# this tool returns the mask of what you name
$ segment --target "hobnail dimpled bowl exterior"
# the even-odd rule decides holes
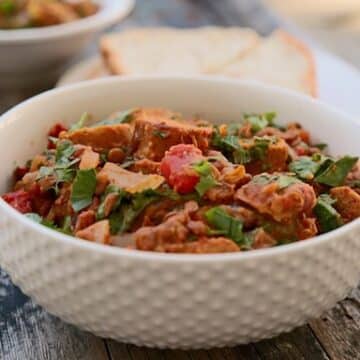
[[[0,201],[0,263],[19,287],[49,311],[67,321],[102,336],[140,345],[177,348],[204,348],[245,343],[272,336],[306,322],[311,317],[318,316],[345,296],[349,289],[358,284],[360,271],[360,243],[359,239],[360,223],[356,221],[331,233],[307,241],[275,248],[235,254],[197,255],[175,255],[148,253],[104,246],[65,236],[30,221]],[[333,121],[341,119],[344,123],[337,134],[348,135],[359,128],[345,117],[301,96],[270,88],[221,80],[163,78],[149,79],[106,80],[82,84],[48,93],[32,100],[6,114],[0,123],[0,160],[5,162],[4,169],[10,173],[15,155],[22,160],[37,152],[44,145],[32,142],[33,150],[29,153],[25,138],[34,139],[44,134],[47,126],[59,119],[54,115],[64,113],[64,121],[69,121],[86,109],[100,116],[113,111],[118,93],[123,95],[114,108],[123,108],[141,104],[169,106],[178,110],[186,110],[184,103],[198,105],[199,111],[211,114],[216,108],[214,101],[227,106],[222,116],[233,120],[239,110],[261,111],[275,108],[287,118],[295,106],[300,106],[304,115],[310,117],[327,116],[331,128]],[[14,145],[8,139],[9,156],[3,154],[3,143],[13,132],[19,133],[19,141]],[[205,105],[195,102],[202,100],[201,94],[206,95],[209,102]],[[8,183],[0,180],[0,189],[3,193]],[[15,151],[16,146],[23,148],[23,153]],[[40,121],[37,112],[45,117]],[[130,101],[136,92],[136,101]],[[359,153],[359,146],[352,148]],[[230,102],[228,98],[237,93]],[[328,141],[333,135],[325,136]]]

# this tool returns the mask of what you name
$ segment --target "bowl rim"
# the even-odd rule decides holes
[[[180,263],[184,262],[201,263],[225,261],[239,261],[267,257],[274,255],[283,255],[318,246],[334,237],[343,236],[356,228],[360,229],[360,218],[329,232],[306,240],[269,248],[233,253],[199,254],[184,254],[162,253],[122,248],[95,243],[58,232],[37,223],[15,210],[0,197],[0,210],[17,222],[21,223],[25,227],[57,241],[86,250],[97,252],[105,255],[122,256],[135,259],[151,261],[159,261]],[[78,92],[85,88],[101,85],[116,83],[156,81],[186,81],[205,82],[217,84],[227,84],[233,86],[237,85],[274,93],[283,97],[297,99],[303,102],[317,106],[327,111],[331,111],[334,115],[360,129],[360,122],[341,111],[321,101],[288,89],[267,85],[254,81],[242,81],[224,77],[176,75],[133,75],[131,76],[116,76],[105,78],[85,81],[80,83],[66,85],[60,88],[52,89],[28,99],[9,110],[0,116],[0,125],[19,110],[25,109],[29,104],[40,103],[49,98],[73,91]]]
[[[123,18],[130,14],[135,5],[135,0],[100,0],[100,9],[96,14],[68,23],[51,26],[23,29],[9,29],[11,30],[0,29],[0,45],[8,45],[16,43],[24,43],[42,41],[48,41],[84,33],[91,31],[96,31],[112,25]]]

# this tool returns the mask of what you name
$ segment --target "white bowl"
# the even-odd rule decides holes
[[[140,345],[177,348],[204,348],[245,343],[272,336],[301,324],[335,305],[360,280],[360,219],[327,234],[312,239],[274,248],[233,254],[197,255],[163,254],[130,250],[101,245],[63,235],[32,222],[0,200],[0,264],[22,290],[49,311],[67,321],[102,336]],[[202,114],[211,120],[238,121],[241,112],[260,112],[275,110],[279,113],[279,122],[299,121],[313,133],[314,140],[328,143],[332,154],[360,154],[359,132],[360,126],[342,114],[312,99],[283,90],[252,83],[244,83],[223,79],[165,77],[119,78],[114,77],[70,86],[48,92],[27,101],[2,116],[0,123],[0,159],[2,174],[0,181],[0,194],[8,190],[15,161],[21,164],[44,148],[48,128],[56,122],[63,121],[68,124],[87,111],[99,119],[116,110],[140,106],[164,106],[181,112]]]
[[[0,30],[0,88],[24,88],[42,86],[48,86],[50,82],[55,82],[68,62],[87,45],[93,40],[95,35],[104,29],[118,22],[130,12],[134,5],[134,0],[95,0],[100,6],[98,13],[92,16],[68,23],[54,26],[24,29],[6,30]]]

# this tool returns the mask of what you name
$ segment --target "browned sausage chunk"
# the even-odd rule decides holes
[[[252,149],[256,149],[256,151],[260,152],[258,160],[252,161],[246,165],[246,171],[251,174],[255,175],[266,171],[270,173],[283,171],[287,168],[288,150],[288,146],[284,140],[280,138],[270,138],[272,139],[267,139],[269,142],[267,146],[262,148],[257,145],[257,140],[241,141],[241,145],[245,148]]]
[[[133,145],[136,150],[134,155],[138,158],[145,158],[156,161],[160,161],[163,157],[166,151],[172,146],[178,144],[193,144],[202,150],[208,149],[210,139],[212,134],[212,128],[206,127],[199,127],[171,119],[167,110],[162,112],[159,110],[155,111],[149,110],[139,111],[136,115],[134,122],[135,129],[134,132]]]
[[[104,244],[110,244],[110,227],[109,220],[102,220],[86,228],[76,232],[75,235],[80,238],[91,241]]]
[[[309,185],[299,181],[281,189],[278,182],[274,180],[271,180],[265,184],[258,181],[259,177],[255,177],[252,181],[245,185],[237,191],[235,198],[242,201],[256,209],[256,210],[262,214],[270,215],[275,220],[281,222],[286,222],[297,217],[300,213],[310,214],[316,202],[316,196],[313,188]]]
[[[343,218],[346,223],[360,217],[360,195],[354,190],[347,186],[343,186],[339,187],[332,188],[330,192],[331,196],[338,200],[334,206]]]
[[[85,127],[74,131],[64,132],[60,133],[60,138],[70,140],[74,143],[89,146],[96,151],[100,151],[109,150],[115,148],[122,148],[126,149],[130,146],[132,135],[132,130],[130,124],[117,124],[115,125],[108,125],[93,127]]]
[[[241,250],[236,243],[229,239],[224,237],[212,238],[203,237],[196,241],[184,243],[185,244],[167,244],[163,247],[165,252],[174,253],[190,253],[203,254],[216,253],[237,252]]]

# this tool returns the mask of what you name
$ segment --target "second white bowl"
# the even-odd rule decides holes
[[[93,37],[102,30],[116,23],[125,17],[132,9],[134,5],[134,0],[97,0],[101,8],[95,15],[65,24],[45,27],[10,30],[0,30],[0,89],[7,89],[11,88],[20,89],[32,87],[48,86],[58,78],[68,62],[95,38]]]

